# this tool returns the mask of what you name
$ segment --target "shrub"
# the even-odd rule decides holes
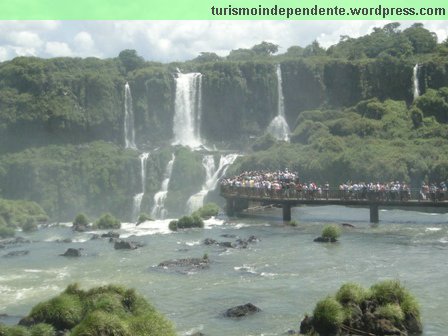
[[[45,302],[39,304],[33,308],[29,316],[36,322],[41,323],[39,322],[50,324],[58,330],[70,329],[72,328],[81,321],[83,312],[83,307],[78,296],[63,293],[57,297]]]
[[[8,227],[7,228],[6,224],[2,223],[2,218],[0,215],[0,238],[2,238],[13,237],[15,234],[15,232],[14,228]]]
[[[121,227],[121,222],[112,215],[109,213],[105,213],[107,214],[104,214],[95,222],[94,227],[98,228],[99,229],[120,229]]]
[[[344,311],[342,305],[332,297],[327,297],[326,299],[322,300],[317,303],[313,313],[313,323],[317,331],[321,333],[329,333],[329,331],[334,330],[340,327],[344,320]]]
[[[340,229],[338,226],[334,225],[329,225],[325,226],[321,234],[322,238],[334,239],[335,241],[340,235]]]
[[[177,231],[177,229],[181,229],[192,228],[196,227],[203,228],[204,226],[203,220],[199,216],[193,215],[191,216],[184,216],[179,219],[179,220],[175,221],[171,221],[169,224],[169,229],[173,231]]]
[[[48,324],[43,323],[39,323],[31,327],[30,332],[31,330],[31,336],[53,336],[55,335],[55,331],[54,327]]]
[[[153,220],[148,214],[144,213],[140,214],[137,221],[137,225],[138,225],[146,221],[153,221]]]
[[[362,302],[368,295],[367,291],[361,286],[359,284],[353,283],[347,283],[343,285],[342,285],[338,292],[336,294],[336,298],[340,303],[344,305],[351,302],[358,304]]]
[[[26,219],[24,224],[22,226],[22,230],[25,232],[30,232],[35,231],[37,230],[37,226],[36,221],[33,217],[30,217]]]
[[[298,226],[298,222],[296,221],[290,221],[286,223],[288,226],[296,227]]]
[[[22,328],[25,333],[16,336],[54,336],[56,330],[69,330],[71,336],[155,336],[175,336],[175,331],[170,321],[166,319],[163,315],[156,311],[154,307],[132,289],[128,289],[122,286],[110,285],[93,288],[87,291],[81,290],[77,284],[68,285],[66,290],[57,297],[37,305],[25,319],[37,324],[28,329]],[[9,329],[5,332],[0,324],[0,335],[10,336]]]
[[[376,299],[381,305],[391,303],[401,303],[403,300],[407,291],[401,284],[398,280],[386,280],[381,282],[380,282],[371,286],[371,292],[372,298]]]
[[[87,226],[89,223],[89,221],[86,215],[82,213],[78,213],[73,221],[73,226]]]
[[[207,204],[203,206],[191,214],[194,216],[200,217],[204,219],[207,219],[213,216],[214,216],[218,215],[219,211],[219,206],[214,203],[207,203]]]
[[[31,336],[31,335],[28,329],[24,327],[20,326],[4,326],[0,324],[0,335],[3,336]]]
[[[99,335],[106,336],[135,336],[130,333],[126,322],[121,319],[115,314],[107,313],[103,311],[94,311],[86,316],[86,317],[79,325],[74,328],[70,334],[72,336],[95,336]]]
[[[386,304],[386,305],[378,307],[376,310],[376,314],[382,317],[392,321],[395,323],[399,323],[403,321],[404,319],[404,314],[401,308],[398,304]]]

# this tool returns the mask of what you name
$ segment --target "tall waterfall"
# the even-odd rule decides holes
[[[173,153],[171,160],[168,163],[164,173],[164,179],[162,182],[161,188],[154,196],[154,205],[152,209],[151,214],[154,218],[164,219],[167,212],[164,206],[168,191],[168,188],[172,172],[173,165],[175,160],[175,157]]]
[[[134,118],[131,91],[128,82],[126,82],[125,87],[125,101],[124,105],[125,111],[124,124],[124,128],[125,148],[129,148],[136,149],[135,139]]]
[[[133,199],[133,210],[132,214],[133,216],[133,220],[137,219],[140,213],[141,205],[143,197],[145,193],[146,170],[146,166],[147,160],[149,156],[149,153],[143,153],[138,157],[140,158],[141,178],[141,192],[135,195]]]
[[[235,160],[238,156],[238,154],[229,154],[227,155],[221,155],[218,168],[216,168],[214,159],[213,155],[204,155],[202,162],[204,169],[205,167],[206,175],[205,182],[202,187],[202,190],[195,194],[190,197],[187,202],[187,206],[190,212],[192,212],[203,206],[204,200],[208,193],[216,188],[217,184],[219,180],[225,173],[227,169]]]
[[[419,64],[416,64],[413,69],[413,74],[412,78],[413,86],[413,98],[414,100],[420,96],[419,86],[418,73]]]
[[[284,101],[282,86],[282,80],[281,67],[279,63],[276,70],[277,80],[277,91],[278,95],[277,106],[277,116],[272,120],[267,129],[267,132],[274,136],[278,140],[289,141],[289,137],[290,131],[289,127],[285,118]]]
[[[183,74],[178,71],[176,82],[175,111],[173,125],[173,132],[174,136],[173,145],[179,145],[188,146],[195,149],[201,145],[200,128],[202,109],[202,74],[198,73],[191,73]]]

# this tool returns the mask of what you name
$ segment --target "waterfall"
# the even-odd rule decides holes
[[[413,71],[412,81],[413,83],[413,98],[414,100],[420,96],[419,86],[418,73],[419,64],[418,63],[414,66]]]
[[[166,199],[168,191],[168,188],[172,172],[173,165],[175,160],[175,157],[173,153],[171,160],[168,163],[164,173],[164,179],[162,182],[161,188],[154,196],[154,205],[152,209],[151,214],[154,218],[164,219],[166,215],[167,211],[164,207],[164,203]]]
[[[174,136],[173,145],[180,145],[187,146],[194,148],[201,146],[200,128],[202,109],[202,74],[198,73],[191,73],[183,74],[178,72],[176,80],[175,113],[173,123],[173,132]]]
[[[125,95],[124,110],[125,108],[124,126],[125,148],[129,148],[136,149],[135,139],[134,118],[132,102],[132,98],[129,84],[126,81],[125,88]]]
[[[146,166],[147,160],[149,156],[149,153],[142,153],[139,157],[140,161],[141,179],[141,192],[135,195],[133,199],[133,220],[137,219],[140,213],[141,205],[143,197],[145,193],[146,171]]]
[[[267,132],[274,136],[278,140],[289,141],[289,137],[290,131],[289,127],[285,118],[284,101],[282,86],[282,82],[281,67],[279,63],[276,70],[277,80],[277,91],[278,95],[277,104],[277,116],[272,120],[267,129]]]
[[[213,155],[204,155],[202,162],[203,166],[206,172],[206,176],[205,181],[202,187],[201,191],[193,195],[188,199],[187,203],[187,207],[190,213],[203,206],[204,200],[208,193],[216,188],[217,184],[219,180],[225,173],[227,169],[235,160],[238,156],[238,154],[229,154],[227,155],[221,155],[218,168],[216,169],[215,163]]]

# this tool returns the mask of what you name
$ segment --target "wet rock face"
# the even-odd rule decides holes
[[[144,245],[138,242],[121,240],[113,240],[116,239],[111,237],[110,240],[114,241],[114,248],[118,250],[123,249],[133,250],[143,246]]]
[[[29,251],[27,250],[21,250],[17,251],[12,251],[4,255],[3,257],[8,258],[13,257],[24,256],[29,254]]]
[[[220,242],[214,239],[208,238],[204,239],[203,243],[206,245],[210,246],[211,245],[215,245],[226,248],[247,248],[249,244],[255,243],[259,241],[259,239],[253,235],[246,239],[237,238],[235,242],[223,241],[225,242]],[[223,235],[221,236],[230,237],[235,237],[237,236],[231,235]]]
[[[261,311],[262,310],[251,303],[246,303],[248,304],[241,305],[227,309],[224,314],[225,317],[234,318],[240,318],[254,314]]]
[[[325,243],[332,243],[337,242],[337,239],[333,238],[322,237],[318,237],[314,239],[314,242]]]
[[[164,261],[158,264],[157,267],[162,269],[174,271],[179,273],[186,274],[200,270],[204,270],[210,268],[210,263],[209,259],[204,257],[205,258],[190,258],[176,259]]]
[[[0,249],[3,248],[9,247],[26,243],[30,243],[30,240],[28,240],[22,237],[16,237],[14,238],[0,239]]]
[[[120,237],[119,233],[117,233],[112,231],[108,231],[110,232],[101,235],[102,238],[114,238],[118,239]]]
[[[70,257],[80,257],[81,255],[82,248],[68,248],[64,254],[61,254],[61,256]]]

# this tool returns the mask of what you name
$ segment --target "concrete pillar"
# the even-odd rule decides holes
[[[370,222],[373,223],[378,223],[379,221],[379,214],[378,205],[376,204],[371,204],[370,207]]]
[[[290,221],[291,219],[291,206],[288,204],[284,204],[282,205],[283,221]]]
[[[232,217],[235,215],[235,209],[234,200],[231,198],[227,198],[226,201],[226,212],[227,216]]]

